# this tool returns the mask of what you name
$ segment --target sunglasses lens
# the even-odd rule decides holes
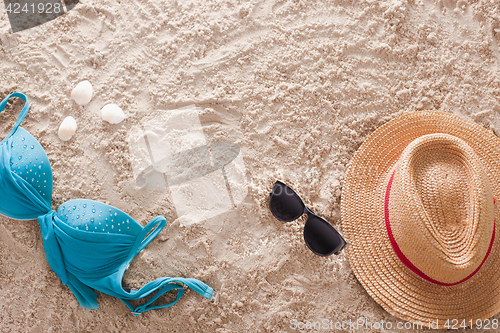
[[[295,192],[285,185],[280,183],[276,183],[273,188],[271,197],[270,202],[270,209],[274,216],[280,220],[287,222],[292,221],[296,219],[302,215],[304,211],[304,205],[302,201]]]
[[[309,248],[316,254],[323,256],[328,256],[340,250],[344,242],[336,230],[326,221],[318,217],[313,216],[308,219],[304,227],[304,239]]]

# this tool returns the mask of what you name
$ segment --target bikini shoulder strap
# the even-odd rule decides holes
[[[27,97],[23,94],[21,93],[15,92],[6,97],[0,104],[0,113],[4,110],[9,99],[13,97],[17,97],[20,98],[25,101],[25,104],[18,118],[15,123],[13,128],[6,138],[3,140],[6,140],[14,134],[21,123],[26,116],[29,110],[29,105]]]

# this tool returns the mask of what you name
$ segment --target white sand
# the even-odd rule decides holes
[[[28,94],[32,109],[22,125],[38,138],[48,155],[54,172],[53,209],[69,199],[86,198],[107,202],[127,212],[143,225],[156,215],[164,215],[168,221],[166,229],[135,259],[125,276],[125,284],[136,288],[160,276],[182,276],[198,278],[222,292],[217,306],[191,291],[173,308],[151,311],[135,318],[119,300],[99,293],[99,310],[84,310],[47,265],[39,227],[36,221],[16,221],[0,216],[0,332],[268,332],[293,331],[292,320],[304,323],[317,321],[348,322],[362,318],[371,322],[398,322],[371,299],[357,281],[344,254],[321,259],[306,248],[302,236],[304,219],[286,224],[278,222],[268,211],[268,193],[276,178],[290,183],[313,209],[340,229],[340,196],[346,168],[357,148],[374,129],[400,114],[423,109],[439,109],[464,115],[490,129],[500,131],[500,95],[499,66],[500,10],[495,0],[322,1],[298,0],[226,1],[222,0],[122,1],[87,0],[63,17],[29,30],[12,34],[5,10],[0,4],[0,100],[11,90]],[[200,120],[206,140],[235,142],[242,148],[248,195],[234,210],[191,224],[183,223],[167,190],[137,188],[128,141],[129,132],[155,117],[192,103],[201,108]],[[82,79],[91,81],[95,95],[88,106],[80,107],[71,100],[71,91]],[[106,103],[116,103],[125,111],[126,119],[116,126],[101,121],[99,112]],[[66,116],[74,116],[79,128],[72,139],[64,143],[56,136],[59,125]],[[22,103],[16,104],[0,114],[0,134],[2,138],[10,131]],[[380,331],[361,329],[357,332]]]

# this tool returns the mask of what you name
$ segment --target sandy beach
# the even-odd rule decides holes
[[[135,318],[120,300],[98,292],[99,310],[82,309],[72,293],[50,268],[45,257],[39,225],[36,220],[19,221],[0,216],[0,332],[299,332],[409,332],[436,331],[416,328],[388,330],[373,324],[391,322],[393,326],[402,321],[388,313],[367,294],[352,272],[345,251],[338,256],[316,257],[303,242],[305,216],[291,223],[280,223],[269,211],[269,192],[278,178],[296,189],[308,206],[342,232],[340,212],[343,179],[353,154],[374,130],[399,115],[420,110],[441,110],[467,117],[498,135],[500,131],[500,82],[499,78],[500,8],[494,0],[345,0],[325,1],[303,0],[141,0],[85,0],[61,17],[31,29],[13,33],[4,5],[0,5],[0,101],[14,90],[28,95],[31,109],[21,126],[38,139],[49,157],[53,173],[52,209],[67,201],[82,198],[100,201],[119,208],[144,225],[159,214],[165,216],[168,224],[156,239],[136,257],[125,274],[123,285],[136,288],[162,276],[198,278],[220,292],[218,305],[189,290],[174,307],[149,311]],[[179,157],[180,165],[166,167],[169,156],[217,142],[226,142],[232,156],[228,164],[211,172],[195,171],[196,179],[175,168],[184,163],[200,163],[201,159]],[[0,138],[8,135],[23,105],[17,99],[0,114]],[[71,90],[82,80],[90,81],[94,90],[90,104],[80,107],[71,98]],[[127,118],[115,126],[101,120],[100,111],[107,103],[119,104]],[[78,125],[77,133],[66,143],[58,138],[58,127],[66,116],[74,117]],[[147,171],[149,155],[164,162],[166,176],[158,181]],[[172,295],[160,298],[164,302],[174,299]],[[307,327],[321,322],[320,329]],[[345,325],[362,320],[360,326]],[[191,133],[187,139],[181,130]]]

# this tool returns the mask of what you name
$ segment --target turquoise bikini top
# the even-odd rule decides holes
[[[201,281],[190,278],[175,278],[163,277],[148,283],[138,290],[122,287],[123,274],[135,256],[149,244],[165,226],[167,220],[161,216],[156,217],[144,227],[124,212],[114,207],[96,201],[84,199],[71,200],[61,205],[57,211],[51,210],[52,182],[52,173],[50,163],[46,154],[39,142],[28,132],[19,125],[30,110],[27,97],[20,93],[13,93],[0,102],[0,112],[4,110],[9,98],[16,97],[23,99],[25,104],[11,132],[0,143],[0,214],[16,219],[38,219],[41,229],[46,258],[50,266],[58,276],[72,291],[82,307],[97,309],[96,294],[92,289],[121,299],[127,306],[136,315],[151,309],[173,306],[183,294],[184,286],[188,286],[207,299],[212,299],[213,289]],[[163,305],[152,305],[163,293],[177,289],[177,299],[171,303]],[[140,299],[153,293],[157,292],[149,301],[135,309],[128,301]]]

